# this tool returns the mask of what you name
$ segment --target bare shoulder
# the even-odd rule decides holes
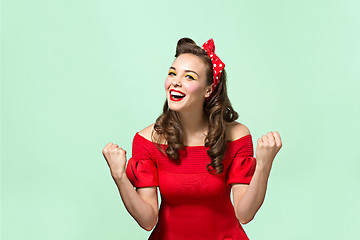
[[[243,124],[236,121],[234,121],[230,123],[227,123],[226,128],[226,141],[233,141],[242,137],[250,134],[250,132],[247,126]]]
[[[154,125],[155,123],[152,124],[146,127],[140,131],[139,130],[139,134],[150,141],[151,141],[151,137],[153,129],[154,129]]]
[[[140,131],[139,130],[139,134],[145,138],[150,141],[156,142],[158,138],[158,137],[155,130],[154,129],[154,127],[155,123],[152,123],[152,124],[146,127]],[[154,140],[153,138],[152,140],[152,135],[154,131]],[[160,143],[164,143],[163,141]]]

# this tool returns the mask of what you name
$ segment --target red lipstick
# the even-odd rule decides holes
[[[178,90],[172,89],[169,91],[170,95],[170,100],[175,101],[181,101],[186,95],[182,92]],[[174,92],[178,93],[180,94],[171,94]]]

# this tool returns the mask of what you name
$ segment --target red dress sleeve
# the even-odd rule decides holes
[[[158,175],[156,163],[152,158],[150,152],[151,143],[137,133],[133,139],[132,150],[132,157],[128,161],[126,169],[126,174],[128,178],[134,187],[147,187],[158,186]]]
[[[252,156],[254,155],[253,149],[253,145],[251,135],[247,135],[243,137],[230,143],[232,144],[231,147],[235,148],[235,154],[231,164],[228,171],[226,180],[226,184],[239,183],[245,184],[249,184],[252,178],[255,171],[256,163],[256,158]]]

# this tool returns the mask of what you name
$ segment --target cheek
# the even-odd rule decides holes
[[[188,84],[184,84],[187,92],[190,93],[196,93],[201,92],[202,88],[199,84],[190,83]]]
[[[164,86],[165,88],[165,90],[167,90],[171,84],[171,80],[168,78],[166,78]]]

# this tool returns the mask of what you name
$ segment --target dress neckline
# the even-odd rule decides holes
[[[226,142],[227,145],[230,144],[238,142],[245,138],[251,137],[251,134],[246,134],[248,135],[245,135],[239,138],[232,141],[230,141]],[[184,148],[205,148],[205,146],[203,145],[199,145],[195,146],[184,146]],[[136,135],[140,136],[143,139],[150,143],[157,144],[155,143],[150,140],[139,134],[139,132],[136,132]],[[161,144],[159,145],[166,146],[167,146],[167,144]]]

